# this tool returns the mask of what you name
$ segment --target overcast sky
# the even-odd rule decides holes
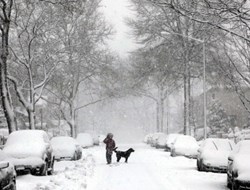
[[[126,56],[128,52],[136,48],[136,45],[132,39],[129,27],[125,24],[124,20],[128,17],[132,17],[132,12],[129,7],[130,5],[129,0],[103,0],[103,10],[108,22],[109,22],[113,25],[116,32],[116,33],[113,39],[109,42],[110,46],[111,49],[118,52],[121,56]]]

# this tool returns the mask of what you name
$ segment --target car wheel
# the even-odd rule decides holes
[[[230,190],[232,187],[232,185],[228,175],[227,176],[227,186]]]
[[[176,155],[175,152],[171,150],[171,154],[169,154],[173,157],[177,156]]]
[[[72,158],[73,161],[78,159],[78,157],[77,152],[75,152]]]
[[[200,168],[200,164],[198,158],[197,161],[197,170],[200,171],[201,171]]]
[[[80,160],[82,157],[82,152],[80,152],[78,156],[78,160]]]
[[[239,190],[239,186],[237,182],[235,181],[233,181],[232,185],[231,190]]]
[[[40,174],[42,176],[46,176],[48,173],[48,164],[46,161],[45,164],[41,167]]]
[[[10,190],[16,190],[16,181],[14,180],[10,187]]]
[[[53,175],[54,171],[54,160],[56,159],[52,158],[54,159],[50,162],[52,162],[51,165],[49,172],[48,170],[48,175]]]

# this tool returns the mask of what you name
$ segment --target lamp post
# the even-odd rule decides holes
[[[203,123],[204,121],[204,139],[208,138],[207,137],[207,123],[206,116],[207,118],[207,113],[206,106],[207,108],[206,93],[206,63],[205,46],[205,40],[203,40],[196,38],[188,36],[183,35],[183,34],[172,32],[161,32],[161,34],[160,36],[164,35],[168,35],[171,34],[180,36],[184,38],[190,39],[198,42],[202,44],[203,48],[203,104],[204,118]]]

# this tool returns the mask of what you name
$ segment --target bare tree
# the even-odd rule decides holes
[[[13,31],[11,35],[11,39],[12,67],[7,78],[14,84],[15,91],[19,100],[26,110],[28,114],[29,124],[29,129],[35,129],[35,123],[36,125],[35,116],[36,104],[42,96],[43,91],[49,80],[60,59],[58,57],[58,52],[61,51],[58,41],[60,40],[54,38],[55,30],[57,21],[53,14],[54,14],[53,6],[48,7],[46,3],[42,3],[39,1],[34,1],[30,2],[26,1],[24,2],[16,3],[15,8],[15,21],[12,28]]]
[[[98,76],[103,75],[103,71],[107,69],[110,59],[107,60],[105,55],[107,51],[103,48],[105,40],[112,32],[111,28],[106,23],[99,11],[100,4],[101,0],[95,0],[93,1],[79,2],[69,10],[62,9],[57,10],[60,12],[59,16],[61,20],[57,32],[57,36],[61,39],[62,45],[65,50],[63,55],[64,59],[64,64],[56,72],[47,90],[53,98],[53,102],[58,105],[63,119],[66,120],[70,127],[72,136],[76,136],[77,129],[75,121],[76,117],[76,111],[79,107],[77,99],[80,88],[85,89],[92,89],[95,81],[98,81]],[[90,104],[101,101],[103,98],[93,99]],[[79,105],[83,107],[86,105]]]
[[[14,1],[12,0],[1,0],[0,3],[0,29],[1,33],[0,35],[1,39],[0,60],[0,88],[1,102],[3,107],[3,111],[6,119],[7,120],[8,128],[10,133],[16,130],[16,118],[15,116],[11,98],[8,81],[7,78],[8,72],[8,68],[9,46],[9,37],[11,21],[12,11]]]

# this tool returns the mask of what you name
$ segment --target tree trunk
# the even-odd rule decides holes
[[[16,119],[14,111],[10,101],[11,97],[10,97],[8,92],[9,90],[7,81],[6,76],[6,68],[7,66],[4,60],[2,59],[1,58],[0,69],[0,73],[1,77],[0,84],[0,88],[1,102],[3,107],[3,111],[7,122],[9,133],[10,133],[17,130],[16,125]]]
[[[183,112],[184,116],[184,123],[183,134],[186,135],[187,125],[187,77],[184,73],[184,114]]]
[[[9,91],[7,79],[7,61],[9,53],[8,50],[9,29],[10,23],[10,18],[12,6],[13,1],[9,1],[9,3],[7,6],[0,8],[3,10],[0,10],[8,14],[4,14],[4,18],[1,18],[0,22],[1,22],[1,38],[0,65],[0,90],[1,100],[5,117],[7,122],[8,128],[10,133],[16,130],[16,119],[12,103],[11,102],[11,97]],[[8,8],[6,7],[9,6]]]
[[[160,118],[159,113],[160,115],[160,109],[159,102],[157,102],[156,105],[156,132],[159,132],[160,130]]]
[[[35,111],[33,110],[28,110],[29,125],[30,130],[31,129],[35,129]]]
[[[188,66],[188,80],[187,78],[188,82],[188,90],[187,88],[188,92],[188,134],[191,135],[192,135],[192,126],[189,124],[193,123],[191,121],[192,116],[191,109],[191,101],[192,103],[191,98],[191,79],[190,66]]]

